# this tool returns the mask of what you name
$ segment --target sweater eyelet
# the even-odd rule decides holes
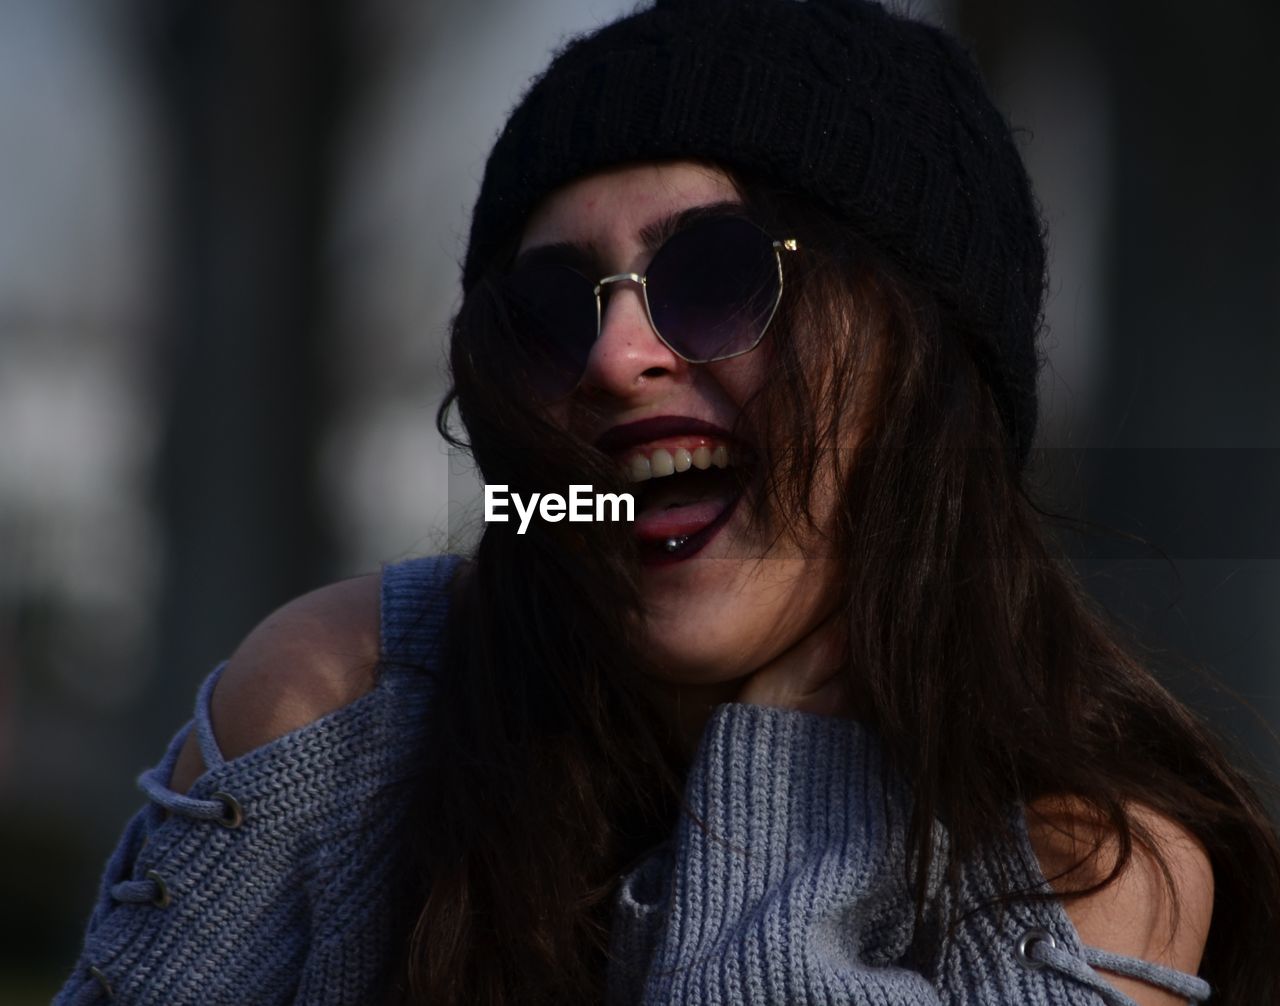
[[[240,803],[231,795],[222,791],[212,794],[211,798],[221,803],[224,809],[223,814],[216,819],[221,826],[230,829],[240,828],[244,821],[244,812]]]
[[[151,870],[146,872],[145,879],[149,880],[155,885],[156,893],[151,900],[151,904],[158,908],[166,908],[173,902],[166,881],[157,871]]]
[[[1031,957],[1031,950],[1037,942],[1046,941],[1050,948],[1057,948],[1056,942],[1050,933],[1043,929],[1033,928],[1024,932],[1017,941],[1016,950],[1017,958],[1022,965],[1029,970],[1039,970],[1045,967],[1047,962]]]
[[[108,1001],[113,1001],[115,997],[111,983],[103,971],[96,966],[88,966],[88,973],[98,984],[102,992]]]

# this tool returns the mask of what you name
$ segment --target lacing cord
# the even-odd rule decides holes
[[[229,829],[240,828],[245,818],[243,808],[235,797],[224,791],[214,792],[207,798],[197,798],[174,792],[167,784],[180,745],[185,743],[194,728],[203,762],[207,768],[225,764],[209,723],[208,710],[213,687],[228,662],[223,661],[206,679],[198,694],[196,715],[192,724],[175,736],[169,751],[162,763],[138,776],[138,785],[150,802],[170,813],[196,821],[214,823]],[[148,870],[142,879],[120,881],[111,886],[108,893],[117,902],[168,907],[172,901],[167,881],[158,871]],[[90,980],[79,987],[73,1000],[74,1006],[91,1006],[104,1000],[115,1001],[115,994],[110,977],[100,965],[89,963],[86,970]]]
[[[216,822],[230,828],[238,827],[243,822],[243,811],[235,798],[224,792],[213,793],[209,799],[193,798],[173,791],[157,779],[153,770],[139,777],[139,786],[149,799],[166,810],[195,820]]]
[[[88,968],[89,976],[95,981],[81,985],[72,1002],[72,1006],[93,1006],[101,1002],[104,998],[108,1001],[114,1001],[114,993],[111,983],[104,973],[98,967],[92,966]]]
[[[244,814],[240,803],[228,793],[216,792],[207,799],[195,798],[174,792],[161,782],[153,772],[146,772],[139,779],[139,786],[151,802],[170,812],[193,820],[216,823],[231,830],[243,824]],[[111,887],[110,894],[114,900],[125,903],[145,904],[149,903],[162,908],[168,906],[171,901],[167,884],[160,874],[153,870],[146,873],[143,879],[121,881]]]
[[[1137,1006],[1133,999],[1117,989],[1093,969],[1100,968],[1125,976],[1139,979],[1197,1003],[1207,1001],[1212,989],[1205,980],[1165,966],[1087,946],[1082,947],[1082,957],[1075,956],[1060,948],[1048,932],[1036,929],[1027,931],[1018,942],[1017,952],[1023,965],[1033,970],[1048,966],[1098,992],[1109,1006]]]

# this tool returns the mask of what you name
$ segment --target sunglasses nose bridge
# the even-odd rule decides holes
[[[652,330],[657,334],[649,307],[647,292],[646,277],[636,273],[620,273],[604,277],[597,282],[595,289],[598,313],[598,338],[603,330],[605,311],[605,298],[606,288],[613,287],[624,284],[630,284],[635,286],[647,322]]]
[[[597,282],[594,291],[597,298],[602,298],[603,293],[606,286],[622,283],[632,283],[639,287],[643,300],[645,288],[645,278],[639,274],[633,273],[620,273],[604,277]]]
[[[627,395],[634,393],[636,377],[642,372],[651,377],[682,366],[683,357],[669,346],[655,327],[648,300],[646,276],[636,273],[620,273],[604,277],[595,284],[598,318],[597,337],[585,366],[584,380],[597,386],[618,389],[617,393]],[[615,304],[608,296],[610,291],[619,292],[628,287],[634,287],[637,305]],[[638,305],[640,314],[634,313]]]

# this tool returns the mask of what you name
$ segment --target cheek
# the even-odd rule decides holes
[[[763,345],[750,352],[741,356],[705,365],[708,375],[720,387],[727,398],[739,409],[746,403],[764,386],[768,370],[768,361]]]

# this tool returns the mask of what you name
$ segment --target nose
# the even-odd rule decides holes
[[[602,309],[600,333],[590,353],[580,386],[621,398],[634,398],[654,389],[662,379],[681,374],[689,365],[659,339],[650,322],[645,308],[643,287],[632,278],[606,283],[600,291]]]

